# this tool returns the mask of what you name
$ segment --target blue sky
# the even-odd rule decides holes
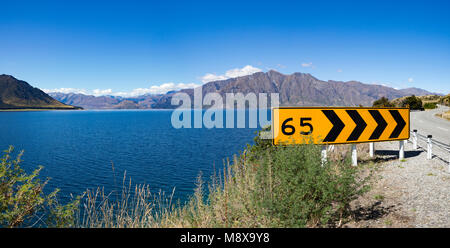
[[[396,88],[417,87],[440,93],[450,93],[450,1],[429,1],[285,1],[221,1],[162,1],[158,2],[144,1],[51,1],[2,1],[0,20],[0,74],[10,74],[43,89],[72,88],[98,94],[148,91],[152,86],[155,91],[200,84],[208,78],[225,78],[260,70],[274,69],[283,73],[307,72],[322,80],[356,80],[366,83],[384,84]]]

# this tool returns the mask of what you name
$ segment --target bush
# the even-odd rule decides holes
[[[450,94],[449,94],[445,96],[443,96],[440,100],[440,104],[447,106],[450,106]]]
[[[413,110],[421,110],[422,108],[422,103],[421,99],[418,98],[414,95],[411,96],[406,98],[402,101],[402,107],[407,107],[408,105],[410,109]]]
[[[261,129],[261,131],[258,131],[254,134],[256,134],[255,138],[253,139],[254,143],[254,145],[247,145],[247,153],[246,155],[248,160],[253,161],[260,159],[264,156],[266,155],[266,151],[271,149],[274,147],[271,139],[262,139],[260,136],[262,132],[269,132],[271,131],[271,127],[270,125]]]
[[[435,103],[425,103],[423,106],[424,109],[433,109],[437,108],[437,104]]]
[[[389,102],[388,98],[384,97],[381,98],[373,102],[373,107],[395,107],[395,105],[390,102]]]
[[[58,189],[47,195],[43,194],[43,190],[48,181],[41,182],[38,178],[39,174],[43,167],[39,167],[30,174],[25,173],[20,166],[23,151],[18,155],[16,159],[11,161],[11,155],[13,148],[11,145],[7,151],[6,149],[0,163],[0,227],[19,227],[24,225],[28,221],[32,219],[37,219],[34,223],[46,226],[63,227],[69,227],[74,225],[74,215],[79,203],[81,196],[66,205],[59,205],[56,196]],[[38,220],[45,220],[43,223]]]
[[[348,158],[340,162],[322,164],[320,149],[318,145],[298,145],[296,146],[278,147],[268,154],[262,164],[262,168],[258,172],[257,182],[261,185],[256,196],[260,199],[261,206],[268,210],[268,215],[275,217],[280,223],[273,223],[280,227],[304,227],[325,226],[345,217],[349,212],[350,202],[368,190],[368,183],[369,177],[359,180],[357,168],[351,166]]]

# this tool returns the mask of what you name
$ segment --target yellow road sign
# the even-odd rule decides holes
[[[318,144],[332,144],[355,143],[372,142],[409,139],[410,130],[410,114],[408,108],[385,108],[331,107],[280,107],[272,109],[272,125],[273,145],[286,144],[299,144],[311,142]]]

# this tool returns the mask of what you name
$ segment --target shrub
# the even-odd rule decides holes
[[[406,98],[402,101],[402,107],[407,107],[408,105],[410,109],[413,110],[418,110],[422,109],[422,103],[421,99],[418,98],[414,95],[411,96]]]
[[[425,103],[423,106],[424,109],[433,109],[437,108],[437,104],[435,103]]]
[[[261,201],[261,207],[268,209],[267,214],[279,220],[278,226],[285,227],[324,226],[346,217],[349,211],[350,202],[368,190],[368,183],[369,177],[358,179],[358,170],[350,164],[348,157],[343,161],[322,164],[320,149],[318,145],[298,145],[296,146],[278,147],[268,154],[262,164],[262,168],[258,172],[257,181],[260,186],[256,196]]]
[[[396,107],[390,102],[389,102],[388,98],[384,97],[381,97],[381,98],[373,102],[373,107]]]
[[[443,96],[440,100],[440,104],[447,106],[450,106],[450,94],[449,94],[445,96]]]
[[[266,155],[266,151],[272,149],[273,149],[272,140],[270,139],[262,139],[260,136],[262,132],[269,132],[271,131],[271,127],[270,125],[261,129],[261,131],[257,131],[254,139],[254,144],[252,145],[247,144],[247,152],[246,156],[250,161],[254,161],[261,158]]]
[[[48,181],[41,182],[38,178],[39,174],[43,167],[41,166],[36,169],[30,174],[25,173],[20,166],[23,151],[21,151],[15,160],[11,160],[11,155],[13,148],[11,145],[8,150],[5,150],[0,162],[0,227],[18,227],[22,226],[30,220],[35,219],[34,223],[46,226],[65,227],[73,226],[75,212],[78,208],[79,201],[81,197],[78,197],[73,201],[64,206],[59,204],[56,197],[58,189],[47,195],[43,194],[43,190]],[[45,220],[42,223],[38,220]]]

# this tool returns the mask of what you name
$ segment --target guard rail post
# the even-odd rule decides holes
[[[415,149],[416,151],[417,147],[417,129],[414,129],[413,132],[413,149]]]
[[[432,159],[432,135],[428,135],[427,138],[427,159]]]

